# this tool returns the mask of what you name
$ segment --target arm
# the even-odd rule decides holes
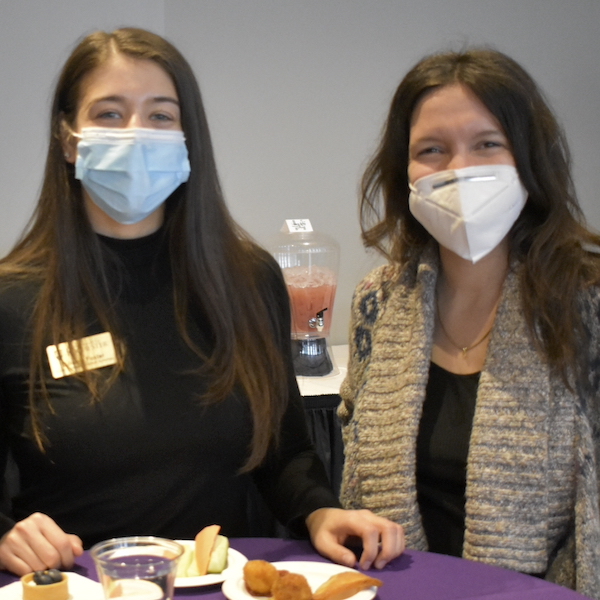
[[[8,408],[11,401],[18,402],[11,391],[16,387],[6,383],[10,378],[6,373],[24,372],[24,367],[16,363],[20,353],[16,350],[24,345],[24,329],[22,325],[26,321],[15,307],[26,307],[29,294],[22,298],[19,294],[19,289],[13,288],[15,296],[8,293],[3,294],[0,306],[0,338],[3,342],[0,346],[0,471],[3,479],[0,520],[0,569],[6,569],[18,575],[22,575],[32,571],[58,567],[71,568],[75,558],[83,553],[81,540],[76,536],[67,534],[48,516],[38,513],[33,514],[17,523],[11,513],[11,498],[5,480],[8,458],[10,453],[8,431],[11,412]]]
[[[369,274],[357,285],[352,298],[350,317],[349,340],[349,360],[347,374],[341,386],[340,393],[342,401],[338,409],[338,415],[342,423],[344,436],[348,435],[348,426],[352,420],[354,412],[356,396],[368,377],[368,371],[372,348],[374,331],[385,305],[386,290],[389,280],[395,277],[393,268],[387,265],[376,269]]]
[[[387,519],[378,516],[367,510],[350,510],[320,509],[309,515],[307,522],[313,544],[321,553],[335,561],[353,568],[357,562],[354,552],[349,552],[346,546],[363,545],[358,563],[362,569],[383,568],[387,563],[401,554],[405,548],[404,530],[401,526]],[[344,441],[352,434],[352,420],[356,395],[367,367],[371,340],[371,329],[364,324],[365,301],[368,313],[373,303],[369,296],[371,292],[363,283],[357,288],[352,301],[348,371],[340,390],[342,401],[338,409]],[[348,474],[346,464],[342,489],[343,496]]]
[[[58,567],[71,568],[76,557],[83,553],[82,541],[76,536],[67,534],[49,517],[38,512],[16,523],[8,512],[0,513],[0,569],[6,569],[18,575],[23,575],[32,571]],[[10,507],[10,500],[7,487],[4,481],[7,463],[8,447],[6,429],[4,426],[0,432],[0,468],[3,475],[3,490],[2,505],[4,510],[8,511]],[[0,408],[5,406],[5,393],[0,389]],[[8,420],[4,413],[0,410],[0,422],[5,425]]]
[[[290,384],[290,394],[288,407],[282,426],[281,446],[255,475],[259,488],[269,504],[281,520],[297,531],[305,526],[308,530],[312,543],[320,553],[336,562],[353,567],[356,563],[355,553],[345,545],[358,541],[362,542],[361,567],[367,569],[374,565],[379,569],[404,551],[404,534],[401,526],[365,510],[349,511],[342,509],[339,501],[332,491],[323,466],[312,446],[306,427],[303,402],[298,390],[290,354],[289,333],[290,329],[289,300],[278,269],[276,274],[278,281],[274,285],[280,289],[280,322],[278,330],[282,333],[281,345],[288,368]]]
[[[276,517],[296,535],[307,536],[304,520],[314,510],[325,507],[341,507],[339,501],[331,489],[325,469],[313,446],[305,420],[304,403],[299,391],[292,362],[290,341],[291,321],[289,300],[281,272],[274,259],[266,257],[263,279],[266,297],[272,307],[271,313],[273,317],[272,328],[285,365],[288,383],[285,413],[282,420],[279,446],[271,449],[263,465],[252,474],[261,494]]]
[[[339,501],[332,492],[322,463],[312,448],[304,422],[304,411],[287,411],[288,430],[282,432],[282,444],[286,448],[270,458],[269,462],[254,474],[258,487],[274,514],[296,534],[303,533],[307,530],[314,546],[320,553],[338,563],[354,567],[357,561],[355,554],[347,545],[362,545],[360,568],[367,569],[373,565],[377,568],[381,568],[404,551],[404,535],[402,527],[367,510],[343,510]],[[298,435],[293,437],[291,424]]]
[[[49,516],[36,513],[16,523],[9,514],[11,500],[6,482],[4,480],[2,504],[4,512],[0,514],[0,569],[5,569],[20,575],[36,570],[59,567],[68,568],[72,567],[75,557],[81,555],[83,551],[81,540],[77,536],[65,534]],[[6,429],[0,430],[0,468],[5,480],[6,475],[8,448]],[[4,394],[0,389],[0,407],[4,406]],[[0,414],[0,422],[6,424],[8,420],[4,414]]]
[[[11,492],[7,477],[8,473],[8,446],[6,438],[6,428],[7,418],[3,411],[3,395],[0,388],[0,423],[3,425],[0,428],[0,472],[2,475],[2,483],[0,499],[0,538],[14,526],[15,522],[10,515],[11,501],[10,496]]]
[[[343,434],[346,430],[346,427],[352,419],[354,408],[354,401],[357,391],[357,375],[359,368],[357,357],[357,329],[359,322],[359,316],[356,305],[357,303],[357,291],[353,293],[350,315],[349,344],[349,352],[347,370],[346,375],[340,387],[341,404],[338,407],[337,413],[341,423]]]

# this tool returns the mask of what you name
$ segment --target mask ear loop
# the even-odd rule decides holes
[[[66,161],[71,164],[75,163],[77,157],[76,144],[73,146],[73,138],[80,139],[81,135],[72,130],[66,121],[64,117],[62,117],[61,124],[61,142],[63,150],[63,155]]]

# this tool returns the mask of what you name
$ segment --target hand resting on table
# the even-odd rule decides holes
[[[39,513],[35,513],[18,523],[0,539],[0,568],[8,570],[20,576],[36,570],[43,570],[49,568],[63,568],[68,569],[72,567],[76,558],[83,553],[82,541],[78,536],[65,533],[49,516]]]
[[[399,525],[387,519],[378,516],[367,510],[346,510],[335,508],[322,508],[311,513],[306,520],[312,543],[318,552],[336,562],[349,567],[354,567],[357,561],[354,553],[344,545],[353,538],[360,538],[363,548],[359,563],[361,569],[365,570],[373,566],[379,569],[404,552],[405,546],[405,540],[403,528]]]
[[[405,548],[404,532],[401,526],[386,519],[377,516],[367,510],[346,510],[334,508],[322,508],[311,513],[306,521],[312,543],[318,552],[336,562],[353,568],[357,562],[354,552],[344,545],[353,538],[360,538],[363,548],[359,563],[361,568],[366,570],[373,566],[380,569],[403,552]],[[71,568],[76,558],[83,553],[82,542],[78,536],[65,533],[49,516],[39,513],[35,513],[18,523],[0,539],[0,567],[19,575],[48,568]]]

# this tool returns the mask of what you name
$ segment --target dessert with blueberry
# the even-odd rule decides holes
[[[63,573],[56,569],[48,569],[46,570],[33,572],[26,575],[21,578],[23,589],[23,600],[68,600],[69,596],[68,585],[68,579]]]

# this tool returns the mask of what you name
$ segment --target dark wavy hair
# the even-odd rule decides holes
[[[253,418],[253,436],[245,471],[262,463],[270,444],[276,443],[288,395],[289,373],[275,340],[273,319],[268,310],[265,290],[258,279],[261,272],[264,284],[264,254],[233,221],[225,205],[216,169],[209,130],[197,81],[188,63],[173,45],[158,35],[135,28],[123,28],[110,33],[98,31],[82,39],[65,63],[57,83],[51,110],[51,130],[43,184],[38,204],[24,235],[0,265],[0,273],[10,277],[39,277],[41,288],[34,313],[29,395],[34,434],[41,448],[45,442],[39,419],[39,403],[44,400],[51,408],[52,400],[44,386],[44,350],[47,343],[81,339],[86,333],[86,316],[91,308],[104,328],[119,340],[117,326],[111,312],[105,257],[84,210],[80,182],[74,178],[74,167],[64,159],[62,141],[65,125],[73,128],[85,79],[116,53],[156,62],[172,79],[180,101],[181,119],[191,165],[191,176],[167,201],[165,217],[173,275],[176,315],[181,335],[203,363],[201,371],[211,381],[206,400],[218,402],[239,386],[248,398]],[[208,355],[192,342],[187,325],[190,313],[203,314],[210,324],[212,347]],[[100,401],[106,380],[97,373],[87,372],[81,376],[95,400]],[[126,349],[121,342],[117,347],[119,359],[112,375],[113,379],[123,367]]]
[[[496,118],[508,139],[520,178],[528,193],[526,205],[509,234],[511,258],[519,261],[525,316],[533,336],[552,366],[568,381],[570,372],[577,371],[580,340],[584,337],[578,301],[579,291],[600,280],[600,258],[588,249],[600,246],[600,237],[588,229],[575,193],[570,166],[570,155],[564,134],[541,91],[528,73],[515,61],[501,52],[486,48],[476,48],[458,52],[445,52],[425,57],[409,71],[396,90],[378,149],[368,165],[362,180],[360,213],[363,241],[367,247],[374,247],[389,259],[404,264],[417,257],[432,238],[410,212],[408,203],[409,191],[408,183],[409,141],[411,122],[416,107],[427,94],[444,86],[459,84],[469,89]]]

